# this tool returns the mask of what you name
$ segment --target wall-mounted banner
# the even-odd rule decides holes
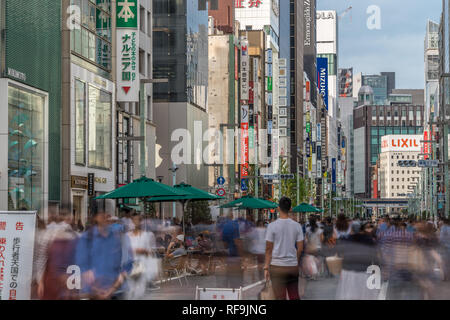
[[[322,140],[321,135],[321,124],[319,123],[317,123],[317,141],[321,141]]]
[[[30,300],[31,296],[31,288],[35,234],[36,212],[14,211],[16,212],[0,212],[0,300]]]
[[[323,97],[326,109],[327,111],[328,109],[328,59],[326,58],[317,58],[317,70],[318,88],[319,92]]]
[[[248,100],[249,98],[249,62],[248,45],[248,41],[244,39],[245,40],[241,40],[241,100]]]
[[[336,158],[332,158],[332,183],[335,184],[336,182]]]
[[[249,126],[249,105],[242,105],[241,108],[241,178],[248,176],[249,149],[249,138],[248,134]]]
[[[117,14],[116,19],[117,35],[116,39],[117,43],[117,93],[116,98],[118,102],[139,102],[140,81],[139,74],[139,59],[138,6],[138,0],[122,0],[116,2],[116,10]]]

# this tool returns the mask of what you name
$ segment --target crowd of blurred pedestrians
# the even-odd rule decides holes
[[[51,215],[47,224],[38,220],[33,271],[33,299],[143,299],[149,291],[158,289],[157,283],[165,277],[165,267],[173,261],[177,261],[173,268],[179,268],[179,257],[186,257],[182,272],[198,275],[214,275],[217,267],[223,267],[224,273],[222,287],[238,288],[242,286],[245,271],[255,268],[256,280],[271,280],[276,299],[301,299],[305,294],[307,283],[321,278],[338,277],[339,283],[336,292],[336,299],[378,299],[382,286],[387,284],[387,299],[433,299],[434,289],[438,283],[450,280],[450,221],[445,219],[435,222],[416,219],[384,216],[378,219],[349,218],[343,211],[335,218],[318,215],[298,215],[291,212],[291,204],[289,198],[281,198],[278,210],[278,217],[274,214],[267,220],[260,212],[257,217],[249,212],[236,218],[232,213],[218,216],[215,222],[207,221],[194,225],[188,221],[184,227],[177,219],[163,221],[131,212],[122,212],[120,219],[101,211],[93,214],[90,222],[86,227],[79,221],[75,222],[68,206],[62,206],[58,215]],[[373,278],[374,286],[368,285],[368,276],[377,275],[377,269],[380,275],[379,279]]]

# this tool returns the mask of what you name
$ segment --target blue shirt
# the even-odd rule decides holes
[[[226,243],[227,243],[229,250],[229,255],[232,256],[238,256],[238,253],[237,248],[235,243],[235,239],[239,239],[240,237],[239,229],[239,225],[237,221],[228,220],[223,226],[222,236],[222,240]]]
[[[92,270],[95,278],[95,286],[104,289],[109,289],[115,282],[121,273],[125,271],[130,272],[132,268],[133,258],[133,254],[128,236],[119,232],[115,228],[108,227],[106,236],[101,235],[96,225],[91,230],[85,231],[77,243],[75,258],[77,264],[80,268],[82,273]],[[83,283],[82,292],[86,293],[91,291],[91,287]]]

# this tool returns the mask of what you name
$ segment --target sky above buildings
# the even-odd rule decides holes
[[[339,39],[339,68],[354,67],[354,73],[359,72],[366,74],[377,74],[384,71],[396,71],[396,87],[405,89],[414,88],[420,89],[424,88],[424,40],[426,29],[426,24],[428,19],[439,23],[442,7],[442,0],[317,0],[317,10],[336,10],[339,16],[351,5],[352,9],[338,21]],[[373,16],[373,11],[367,13],[368,8],[374,5],[380,8],[380,29],[369,29],[367,24],[368,19]]]

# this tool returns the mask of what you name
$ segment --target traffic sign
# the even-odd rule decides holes
[[[241,190],[243,191],[247,191],[248,189],[248,180],[246,179],[242,179],[241,182]]]
[[[225,184],[225,178],[223,176],[219,176],[221,177],[218,177],[217,182],[217,184],[221,186]]]
[[[413,160],[402,160],[398,161],[398,166],[401,167],[415,167],[417,166],[417,162]]]
[[[226,194],[226,192],[224,188],[219,188],[216,192],[217,195],[221,197],[224,197]]]
[[[438,167],[439,163],[439,161],[437,160],[418,160],[418,167]]]

